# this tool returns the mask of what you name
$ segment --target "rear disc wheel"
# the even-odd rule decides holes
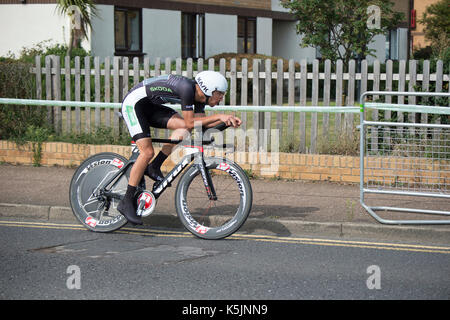
[[[104,187],[106,182],[126,164],[127,159],[120,155],[113,153],[100,153],[86,159],[75,172],[70,184],[70,203],[73,213],[79,222],[84,225],[87,229],[97,232],[110,232],[119,229],[127,223],[126,218],[117,210],[117,206],[120,200],[115,198],[109,199],[101,195],[100,190]],[[120,177],[112,186],[111,191],[117,194],[124,195],[127,189],[128,183],[128,172]]]

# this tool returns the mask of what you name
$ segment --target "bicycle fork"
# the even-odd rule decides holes
[[[203,153],[201,150],[196,156],[196,159],[195,157],[197,167],[200,171],[202,177],[206,192],[208,196],[209,200],[217,200],[217,196],[215,190],[210,173],[207,169],[206,164],[204,160]]]

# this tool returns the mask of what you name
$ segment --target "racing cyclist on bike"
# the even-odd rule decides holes
[[[137,206],[135,198],[136,188],[144,174],[156,181],[163,181],[163,176],[160,169],[162,164],[172,152],[174,144],[164,144],[161,150],[153,161],[149,164],[154,155],[154,151],[150,134],[150,127],[163,128],[174,130],[170,139],[181,140],[187,136],[194,126],[194,122],[201,122],[203,127],[212,127],[222,122],[234,127],[240,126],[241,120],[233,115],[221,114],[206,116],[204,110],[206,104],[213,107],[220,103],[226,93],[228,85],[224,76],[214,71],[204,71],[197,74],[194,80],[176,75],[168,75],[147,79],[137,85],[127,94],[122,103],[122,113],[128,129],[140,152],[138,157],[131,170],[126,194],[117,207],[118,211],[132,224],[142,224],[142,218],[136,215]],[[182,117],[175,110],[163,105],[163,103],[181,103]]]

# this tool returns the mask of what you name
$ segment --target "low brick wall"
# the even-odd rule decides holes
[[[55,165],[71,167],[77,166],[88,157],[100,152],[111,152],[118,153],[126,157],[130,154],[130,147],[126,146],[100,145],[88,145],[54,142],[42,143],[40,165],[45,166],[51,166]],[[32,165],[34,156],[33,147],[33,143],[29,142],[23,145],[18,145],[14,142],[1,140],[0,143],[0,161],[16,164]]]
[[[297,179],[313,181],[326,181],[359,183],[359,157],[328,155],[317,155],[286,153],[270,154],[264,154],[245,152],[236,152],[225,155],[235,161],[244,169],[256,176],[269,177],[278,177],[284,179]],[[131,150],[130,146],[100,145],[84,145],[55,142],[42,143],[40,166],[51,166],[55,165],[71,167],[76,167],[86,158],[99,152],[112,152],[129,158]],[[0,140],[0,162],[29,165],[33,165],[33,143],[27,143],[19,147],[15,142]],[[167,172],[173,168],[174,162],[169,158],[163,165],[162,170]],[[224,154],[219,152],[214,153],[207,150],[206,155],[220,156]],[[160,150],[155,148],[156,153]]]
[[[285,179],[296,179],[311,181],[328,181],[346,183],[360,183],[360,157],[329,155],[318,155],[287,153],[276,153],[234,152],[226,155],[226,157],[236,162],[251,175],[262,177],[275,177]],[[394,187],[400,187],[406,184],[410,187],[439,187],[443,190],[447,190],[450,183],[450,160],[436,160],[424,158],[392,157],[371,156],[365,158],[365,182],[371,181],[374,185],[381,184]],[[41,166],[60,166],[75,167],[90,156],[102,152],[113,152],[128,158],[131,152],[131,146],[99,145],[83,145],[55,142],[42,143],[40,162]],[[33,142],[19,146],[13,142],[0,140],[0,162],[16,164],[33,165],[34,159]],[[179,148],[163,163],[162,172],[169,172],[183,155],[184,148]],[[223,152],[205,149],[205,156],[224,156]],[[159,152],[159,148],[155,148],[155,153]]]

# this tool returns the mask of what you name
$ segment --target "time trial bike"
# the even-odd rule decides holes
[[[161,182],[154,184],[151,190],[146,190],[146,185],[144,177],[138,186],[136,196],[138,216],[146,217],[153,213],[158,199],[176,177],[184,171],[177,185],[175,195],[175,206],[176,212],[183,226],[196,236],[205,239],[222,239],[236,232],[245,222],[251,210],[252,204],[252,190],[250,182],[244,170],[233,161],[224,157],[208,157],[204,155],[205,148],[223,148],[228,149],[234,146],[225,144],[219,145],[214,143],[214,138],[210,132],[224,131],[227,127],[224,122],[215,127],[208,129],[201,139],[186,140],[152,139],[155,143],[172,143],[183,147],[186,153]],[[126,224],[127,220],[117,209],[118,204],[125,194],[127,188],[130,171],[139,154],[136,144],[132,141],[132,151],[129,160],[116,153],[107,152],[96,154],[85,160],[76,170],[70,184],[70,204],[73,212],[78,221],[88,229],[97,232],[109,232],[117,230]]]

